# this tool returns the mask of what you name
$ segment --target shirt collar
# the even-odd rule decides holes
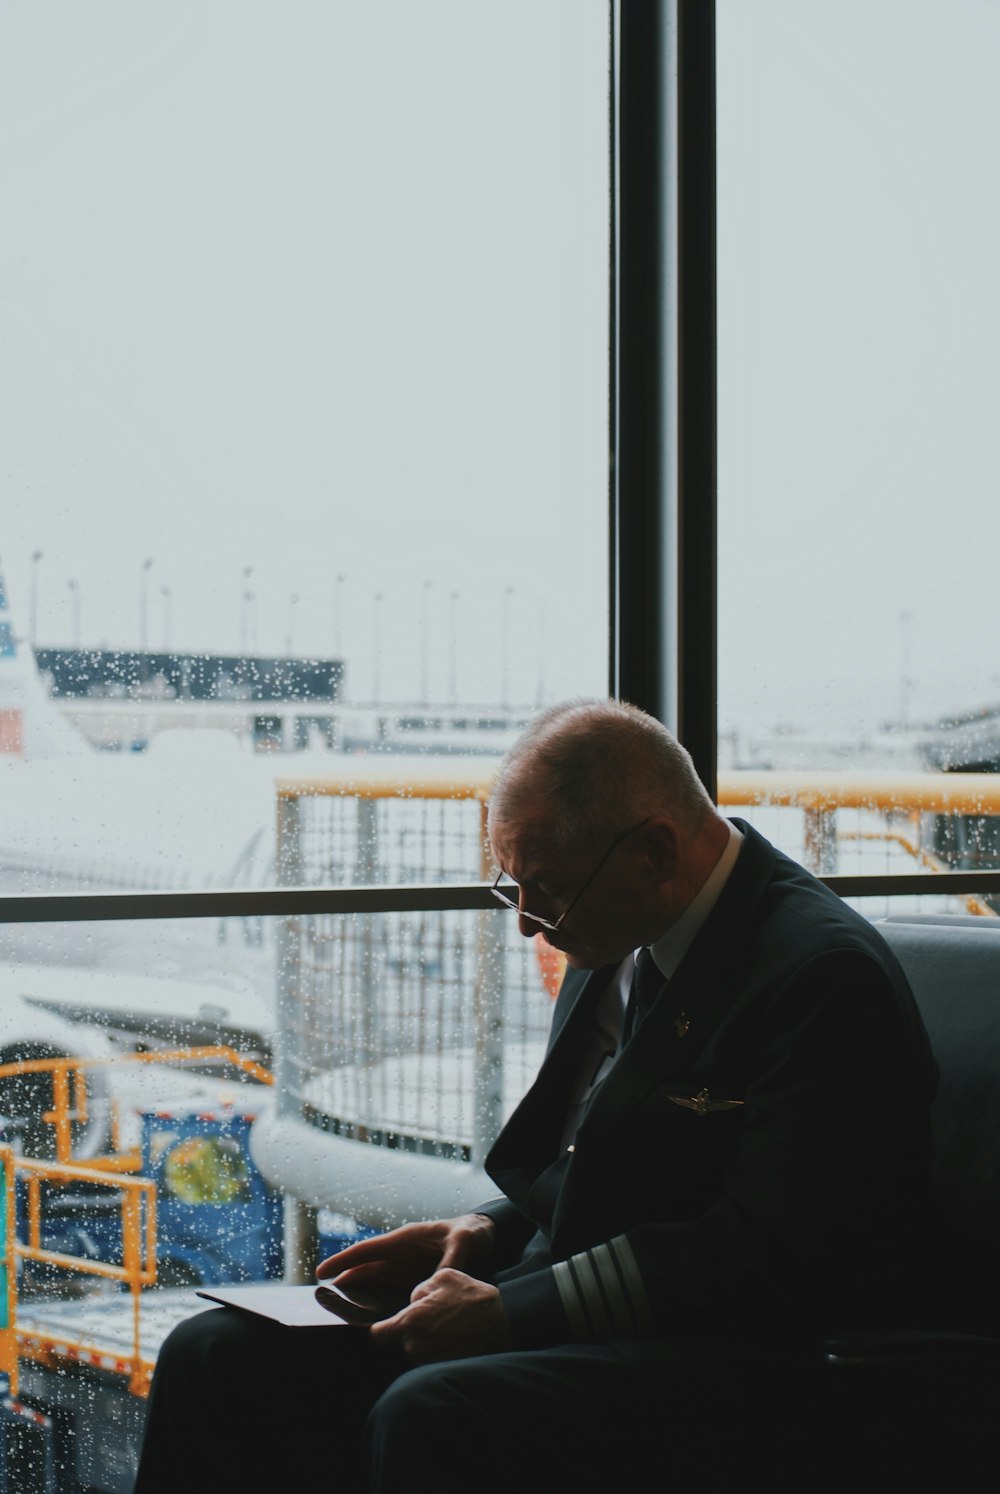
[[[665,979],[672,978],[684,957],[715,905],[736,863],[744,836],[731,821],[727,821],[729,838],[718,860],[697,894],[679,918],[650,947],[653,960]]]

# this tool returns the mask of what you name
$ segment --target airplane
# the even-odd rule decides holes
[[[164,732],[144,754],[102,753],[87,742],[49,698],[28,642],[18,634],[0,571],[0,894],[257,886],[272,881],[275,761],[243,750],[236,738],[217,730]],[[5,925],[0,931],[0,1065],[32,1057],[106,1057],[136,1044],[171,1048],[221,1043],[271,1061],[273,954],[254,940],[219,941],[227,925],[205,920],[176,925],[106,924]],[[51,1081],[43,1075],[0,1078],[0,1115],[17,1118],[39,1141],[38,1116],[49,1104]],[[80,1157],[100,1149],[106,1139],[106,1108],[98,1104],[76,1147]],[[114,1082],[97,1077],[97,1098],[109,1094]]]

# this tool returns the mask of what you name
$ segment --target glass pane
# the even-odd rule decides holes
[[[2,1185],[13,1199],[16,1254],[0,1266],[14,1290],[7,1321],[0,1323],[0,1366],[19,1364],[19,1401],[6,1405],[7,1423],[25,1403],[37,1414],[23,1451],[25,1488],[44,1488],[45,1459],[75,1471],[82,1487],[115,1491],[131,1488],[151,1366],[169,1328],[205,1305],[196,1290],[278,1280],[284,1269],[286,1198],[322,1205],[297,1221],[308,1226],[299,1258],[307,1271],[349,1242],[404,1218],[459,1211],[496,1194],[479,1165],[500,1124],[532,1081],[542,1054],[559,974],[517,930],[516,919],[498,910],[269,920],[251,930],[234,920],[78,925],[39,929],[30,954],[15,931],[3,931],[3,1033],[0,1045],[0,1124]],[[139,946],[147,951],[144,972],[133,958]]]
[[[997,864],[991,785],[970,785],[950,829],[914,797],[905,775],[995,769],[1000,763],[997,678],[987,645],[995,630],[994,572],[1000,559],[1000,538],[993,518],[990,395],[1000,307],[995,268],[1000,247],[1000,211],[989,191],[1000,106],[992,81],[1000,54],[1000,11],[969,0],[943,7],[928,0],[860,0],[803,6],[792,0],[721,0],[718,6],[720,435],[720,759],[729,793],[743,792],[753,773],[762,796],[789,791],[795,772],[816,773],[856,800],[863,773],[889,774],[897,807],[861,819],[881,841],[840,840],[837,864],[846,871],[874,865],[906,870]],[[881,779],[876,794],[883,805],[891,792]]]
[[[506,7],[246,0],[148,7],[98,0],[81,10],[10,5],[0,18],[0,179],[7,314],[0,363],[6,474],[0,612],[0,892],[478,879],[483,874],[482,795],[493,762],[523,721],[550,699],[605,689],[609,25],[604,0],[517,0]],[[279,1118],[315,1142],[326,1182],[334,1146],[354,1148],[379,1198],[338,1187],[313,1217],[309,1261],[411,1209],[415,1183],[371,1160],[442,1166],[472,1202],[490,1192],[477,1169],[490,1128],[530,1080],[557,979],[498,913],[2,927],[0,1104],[19,1249],[0,1269],[17,1289],[16,1316],[0,1326],[8,1369],[19,1331],[21,1402],[0,1406],[0,1433],[26,1488],[53,1476],[116,1492],[131,1487],[151,1358],[198,1283],[270,1279],[280,1270],[286,1197],[316,1196],[274,1127]],[[91,1170],[67,1183],[57,1172],[67,1155]],[[130,1290],[141,1298],[137,1347]],[[156,1285],[150,1250],[156,1190]]]
[[[296,769],[321,773],[375,752],[494,756],[539,704],[574,693],[603,693],[606,667],[607,151],[608,21],[604,0],[518,0],[501,8],[441,0],[370,7],[316,0],[226,0],[141,7],[98,0],[84,8],[7,6],[0,22],[0,181],[7,316],[0,360],[0,405],[6,425],[0,643],[0,879],[6,889],[250,885],[272,878],[273,783],[294,754]]]

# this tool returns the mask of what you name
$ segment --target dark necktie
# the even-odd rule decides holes
[[[626,1009],[622,1035],[622,1046],[628,1041],[634,1031],[641,1023],[666,983],[666,979],[658,968],[648,947],[642,947],[637,955],[634,974]]]

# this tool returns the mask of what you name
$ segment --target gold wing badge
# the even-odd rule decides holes
[[[700,1092],[692,1096],[676,1095],[670,1094],[666,1096],[672,1103],[691,1110],[697,1114],[703,1116],[713,1112],[724,1111],[742,1106],[746,1102],[731,1099],[719,1100],[712,1100],[710,1093],[707,1088],[703,1088]]]

